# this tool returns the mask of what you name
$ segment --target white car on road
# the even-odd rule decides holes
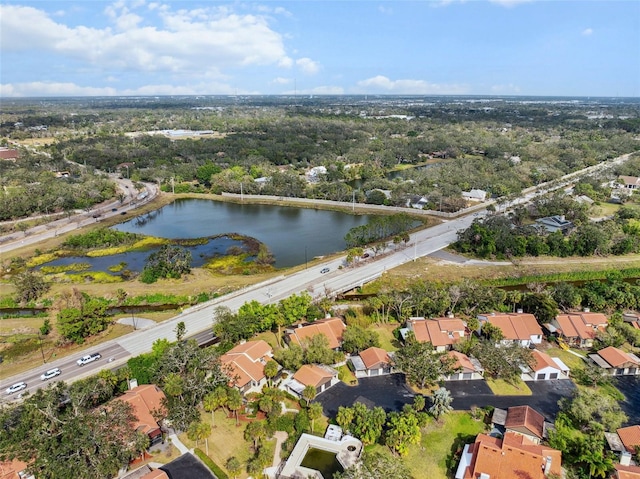
[[[93,353],[95,354],[86,355],[77,360],[76,362],[79,366],[83,366],[92,362],[99,360],[102,356],[98,353]]]
[[[47,371],[40,376],[41,380],[44,381],[52,378],[61,374],[61,370],[58,368],[54,368]]]
[[[24,389],[26,389],[27,385],[25,382],[20,382],[8,387],[5,393],[9,395],[15,393]]]

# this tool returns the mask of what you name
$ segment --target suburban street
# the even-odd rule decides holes
[[[155,340],[165,338],[174,339],[177,322],[184,321],[188,335],[206,332],[211,329],[214,321],[214,310],[222,305],[235,312],[245,303],[255,300],[261,303],[274,303],[291,295],[307,291],[314,297],[331,296],[353,289],[378,277],[388,270],[443,249],[456,240],[458,231],[468,228],[475,218],[487,215],[487,210],[446,221],[412,234],[408,245],[395,247],[391,243],[383,253],[352,266],[347,266],[344,256],[292,274],[279,276],[258,284],[246,287],[217,299],[188,308],[173,318],[148,329],[135,331],[74,356],[60,359],[6,379],[0,382],[3,401],[15,399],[17,394],[7,396],[3,391],[9,386],[20,381],[28,383],[27,391],[33,391],[43,385],[39,375],[55,366],[62,370],[62,374],[53,380],[73,381],[85,377],[103,369],[116,367],[125,363],[129,358],[150,351]],[[549,185],[543,185],[525,192],[523,197],[506,205],[510,206],[528,201],[536,196],[561,187],[577,177],[576,172]],[[97,352],[103,356],[101,360],[79,367],[75,361],[82,355]],[[625,155],[606,164],[588,168],[581,174],[592,174],[594,168],[603,169],[627,159],[630,155]],[[5,251],[15,248],[15,242],[4,245]],[[148,198],[153,197],[158,192],[151,187]],[[66,226],[72,228],[79,227],[83,221]],[[320,273],[323,268],[329,268],[329,273]],[[53,234],[51,229],[40,234]],[[38,235],[25,238],[35,240]]]

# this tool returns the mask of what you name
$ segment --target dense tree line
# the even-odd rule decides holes
[[[349,248],[358,246],[362,246],[396,235],[402,235],[407,242],[408,236],[407,231],[416,225],[417,221],[413,218],[406,214],[401,213],[392,215],[373,217],[367,224],[355,227],[349,230],[344,239]]]
[[[565,257],[575,255],[583,256],[602,255],[621,255],[640,252],[640,206],[628,205],[619,210],[612,219],[600,221],[597,225],[585,220],[574,211],[566,218],[576,220],[576,228],[564,235],[560,230],[549,234],[539,227],[529,224],[525,225],[503,216],[493,216],[483,220],[476,219],[470,227],[458,234],[458,239],[453,246],[459,252],[470,253],[482,258],[496,257],[501,258],[547,255]],[[561,213],[551,209],[540,214],[565,214],[566,210]]]

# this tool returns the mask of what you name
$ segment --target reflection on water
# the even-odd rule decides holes
[[[276,258],[275,266],[279,268],[305,263],[305,255],[309,259],[345,249],[344,236],[350,229],[367,223],[371,216],[365,215],[358,216],[340,212],[280,206],[230,203],[201,199],[181,199],[154,212],[115,226],[117,230],[173,239],[199,238],[231,233],[237,233],[255,238],[266,244]],[[111,259],[111,264],[117,263],[117,260]]]

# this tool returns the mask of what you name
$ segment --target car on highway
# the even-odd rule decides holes
[[[26,382],[21,382],[14,384],[8,388],[7,389],[5,393],[9,395],[15,393],[24,389],[26,389],[27,385]]]
[[[76,362],[79,366],[83,366],[90,363],[98,360],[101,359],[101,355],[98,353],[93,353],[95,354],[86,355],[77,360]]]
[[[53,368],[43,373],[40,377],[42,381],[48,380],[52,378],[61,374],[61,370],[58,368]]]
[[[117,212],[117,208],[112,208],[111,211],[113,212]]]
[[[125,215],[128,213],[126,211],[122,211],[121,213],[120,211],[120,215]]]
[[[319,271],[323,274],[328,273],[330,270],[330,268],[326,267],[320,270],[322,271]]]

